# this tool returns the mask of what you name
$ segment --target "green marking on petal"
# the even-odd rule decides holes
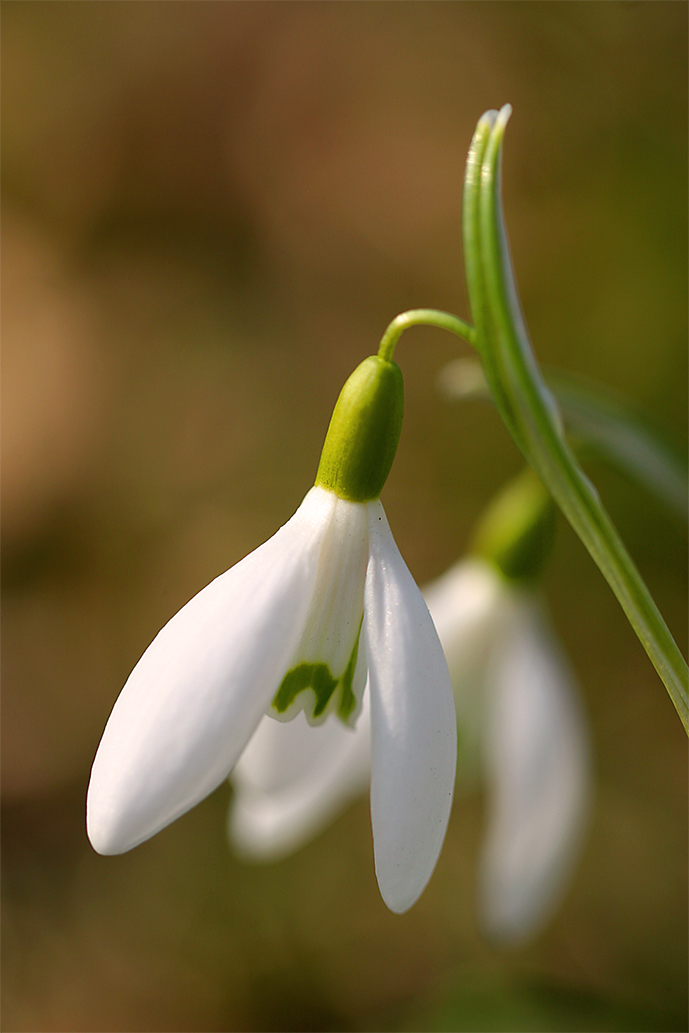
[[[343,722],[347,723],[350,716],[357,705],[357,701],[352,688],[358,653],[359,639],[358,635],[348,664],[342,679],[342,685],[340,701],[337,709],[338,715]]]
[[[322,714],[338,684],[338,679],[334,678],[327,664],[323,663],[301,663],[286,674],[278,691],[273,701],[273,705],[279,713],[284,713],[291,705],[299,693],[311,687],[316,697],[316,702],[313,713],[316,718]]]
[[[291,707],[299,693],[311,689],[316,697],[312,715],[316,719],[323,714],[337,688],[341,687],[340,697],[336,710],[341,720],[346,724],[357,705],[357,700],[353,690],[353,682],[358,654],[359,636],[358,634],[346,669],[340,678],[335,677],[325,662],[302,662],[287,672],[271,705],[282,715]]]

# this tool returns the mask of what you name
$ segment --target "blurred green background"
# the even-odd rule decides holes
[[[458,793],[444,852],[421,902],[402,918],[386,911],[375,884],[367,802],[363,799],[305,850],[274,866],[240,865],[225,845],[228,785],[131,855],[101,859],[84,838],[84,802],[90,764],[110,709],[131,668],[158,629],[191,594],[272,534],[292,513],[312,483],[330,412],[345,377],[376,345],[389,319],[405,308],[434,305],[467,317],[458,216],[464,159],[476,121],[485,109],[513,103],[504,156],[505,208],[523,303],[539,359],[604,382],[646,408],[667,440],[684,447],[687,409],[687,4],[680,2],[138,3],[16,2],[3,3],[3,1006],[5,1031],[425,1030],[672,1031],[687,1030],[687,743],[671,703],[606,584],[564,521],[546,583],[554,620],[585,693],[594,744],[597,793],[590,834],[564,904],[543,934],[516,950],[499,950],[481,938],[474,911],[476,859],[484,821],[480,793]],[[406,418],[399,452],[383,498],[398,544],[419,584],[441,573],[463,550],[484,504],[521,461],[493,409],[479,403],[449,404],[435,390],[439,368],[468,348],[442,332],[416,328],[404,336],[396,353],[406,380]],[[614,471],[589,470],[668,622],[686,652],[686,530]]]

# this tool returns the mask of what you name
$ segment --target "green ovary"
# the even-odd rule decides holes
[[[302,662],[287,672],[271,705],[281,714],[286,712],[301,692],[310,689],[314,692],[315,699],[312,714],[313,719],[323,715],[335,691],[340,687],[340,697],[336,707],[336,712],[343,722],[347,723],[357,703],[352,687],[358,651],[358,635],[346,669],[339,678],[334,676],[326,662]]]

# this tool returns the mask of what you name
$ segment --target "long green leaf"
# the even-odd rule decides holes
[[[540,374],[520,307],[505,228],[500,193],[501,146],[511,110],[508,105],[499,112],[488,112],[479,122],[468,156],[463,207],[463,233],[468,292],[476,329],[474,343],[480,355],[491,394],[518,447],[554,497],[611,586],[668,691],[684,725],[689,730],[688,668],[671,634],[591,484],[579,466],[565,438],[557,405]]]

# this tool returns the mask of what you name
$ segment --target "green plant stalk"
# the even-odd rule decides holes
[[[386,329],[379,347],[378,357],[390,362],[402,331],[414,325],[427,325],[449,330],[470,343],[479,353],[490,394],[516,444],[567,517],[611,587],[662,680],[687,732],[689,728],[689,668],[594,489],[566,442],[559,410],[540,373],[522,314],[513,273],[500,198],[500,150],[511,108],[507,105],[500,112],[488,111],[479,121],[468,155],[463,198],[463,236],[468,294],[475,326],[469,325],[454,315],[429,309],[410,310],[396,317]]]
[[[577,376],[559,371],[544,370],[545,383],[554,395],[563,418],[568,440],[578,460],[603,460],[619,469],[661,502],[666,509],[686,522],[689,518],[689,487],[685,465],[677,454],[663,441],[640,413],[626,400],[597,385]],[[493,401],[480,361],[469,358],[460,358],[449,363],[440,373],[440,388],[450,397],[458,399],[474,398]]]
[[[546,382],[554,393],[563,415],[568,436],[578,457],[603,459],[624,472],[656,497],[666,508],[686,523],[689,518],[689,489],[685,464],[645,421],[644,417],[621,399],[576,377],[545,371]]]
[[[486,378],[494,400],[518,447],[555,499],[606,578],[665,685],[685,728],[689,731],[688,666],[599,499],[596,490],[580,468],[565,439],[557,406],[541,375],[529,339],[518,298],[503,219],[500,195],[500,161],[502,140],[511,109],[507,106],[499,112],[489,112],[479,121],[467,162],[463,208],[464,249],[469,299],[476,326],[473,342],[481,357]]]
[[[381,340],[378,351],[378,357],[388,362],[392,361],[397,342],[404,331],[410,327],[420,325],[432,326],[448,330],[473,345],[475,334],[474,329],[458,317],[441,311],[430,309],[417,309],[407,311],[397,316],[388,326]]]

